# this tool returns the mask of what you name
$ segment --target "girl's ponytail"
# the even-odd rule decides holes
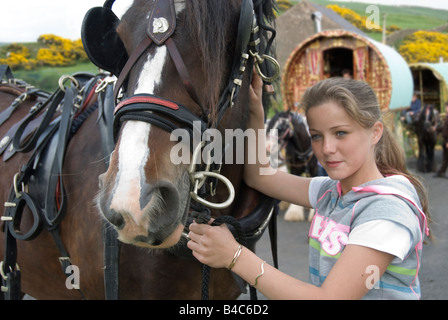
[[[405,155],[402,148],[399,145],[388,128],[384,125],[383,135],[382,137],[376,146],[375,153],[377,166],[379,170],[384,176],[393,175],[403,175],[412,183],[417,192],[423,211],[426,215],[429,225],[430,219],[427,189],[424,183],[416,176],[409,172],[407,168]]]

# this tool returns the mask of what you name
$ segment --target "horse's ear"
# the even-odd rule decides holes
[[[94,64],[100,68],[108,71],[117,76],[119,75],[128,58],[128,55],[121,39],[115,29],[119,23],[119,18],[115,15],[111,9],[104,7],[94,7],[87,12],[82,23],[81,36],[83,45],[88,57]]]

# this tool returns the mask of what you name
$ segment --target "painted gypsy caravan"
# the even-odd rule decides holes
[[[300,109],[299,103],[301,96],[307,88],[320,80],[330,77],[341,76],[343,72],[348,72],[353,79],[366,81],[376,92],[382,111],[399,111],[410,106],[414,86],[413,79],[408,65],[398,52],[388,46],[353,32],[344,30],[327,30],[315,34],[302,42],[290,55],[286,63],[283,74],[282,89],[284,109]]]
[[[413,77],[414,85],[414,89],[421,101],[422,105],[429,104],[434,104],[440,113],[445,113],[444,105],[448,100],[448,63],[415,63],[409,65]]]

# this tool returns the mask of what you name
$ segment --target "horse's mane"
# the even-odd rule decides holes
[[[207,89],[206,106],[210,109],[212,117],[217,113],[216,107],[217,107],[220,94],[228,79],[229,71],[229,66],[232,62],[234,48],[232,40],[234,40],[238,27],[234,22],[238,21],[239,13],[239,1],[231,0],[208,0],[206,1],[186,1],[188,27],[197,38],[204,69],[207,73]],[[266,24],[272,24],[274,20],[274,0],[253,0],[254,8],[261,31],[261,39],[263,46],[267,47],[268,52],[262,51],[273,56],[273,48],[270,42],[271,35],[274,31]],[[227,63],[217,64],[215,61],[224,61]]]

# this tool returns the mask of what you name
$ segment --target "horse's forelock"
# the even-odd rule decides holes
[[[233,55],[232,48],[229,48],[229,44],[232,45],[232,39],[236,33],[239,13],[239,0],[226,1],[218,0],[208,0],[206,1],[186,1],[188,27],[196,38],[199,48],[202,60],[203,67],[206,72],[207,86],[205,100],[205,104],[210,110],[210,118],[214,118],[217,113],[216,107],[223,87],[226,83],[230,71],[228,65]]]

